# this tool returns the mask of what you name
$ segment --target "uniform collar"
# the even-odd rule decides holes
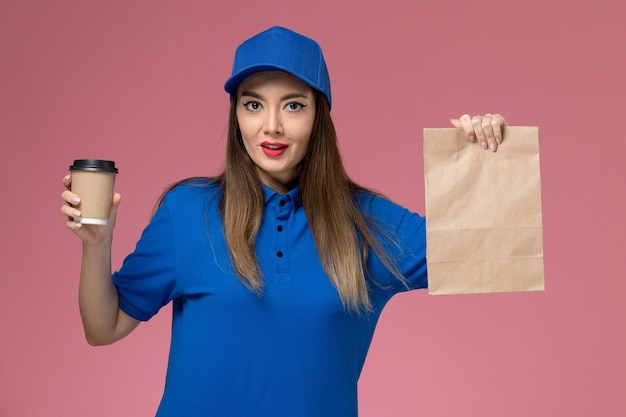
[[[296,186],[286,193],[285,194],[281,194],[269,187],[263,183],[261,183],[263,189],[264,195],[264,201],[266,206],[272,201],[276,200],[285,199],[285,198],[290,199],[293,203],[294,208],[299,208],[301,205],[301,199],[300,195],[299,186]]]

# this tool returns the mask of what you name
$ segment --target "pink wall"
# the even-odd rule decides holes
[[[423,212],[422,127],[448,127],[448,118],[463,113],[501,112],[514,125],[540,125],[543,196],[546,291],[542,293],[430,297],[423,291],[396,297],[383,315],[360,384],[361,416],[481,416],[626,416],[625,210],[624,118],[626,90],[626,7],[619,0],[433,1],[235,1],[219,7],[208,1],[162,1],[2,0],[0,7],[0,183],[3,189],[0,278],[0,416],[153,416],[161,394],[169,340],[169,308],[117,345],[92,349],[84,341],[77,306],[80,243],[65,229],[60,210],[61,179],[73,159],[91,157],[116,159],[120,170],[118,189],[123,195],[114,251],[115,266],[132,249],[163,186],[186,176],[216,174],[222,161],[228,99],[221,87],[229,72],[234,46],[247,37],[274,24],[286,25],[317,39],[324,47],[334,86],[334,115],[349,171],[357,181],[380,190],[411,209]]]

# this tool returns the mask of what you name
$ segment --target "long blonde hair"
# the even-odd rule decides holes
[[[345,171],[337,143],[337,137],[327,101],[321,93],[315,91],[316,115],[306,155],[300,164],[299,186],[303,205],[323,269],[337,290],[345,310],[365,314],[373,309],[368,290],[368,281],[377,284],[367,271],[368,252],[373,251],[387,269],[406,287],[406,281],[373,231],[381,231],[380,236],[392,240],[358,205],[357,194],[367,190],[351,181]],[[233,267],[239,278],[250,290],[259,295],[263,293],[264,281],[255,250],[255,241],[261,223],[264,206],[264,195],[255,165],[245,149],[236,117],[237,97],[233,95],[230,108],[225,167],[223,173],[212,179],[221,185],[219,209],[223,224],[225,237]]]

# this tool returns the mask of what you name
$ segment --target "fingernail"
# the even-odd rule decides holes
[[[63,181],[66,182],[68,181],[70,177],[68,176],[70,175],[65,175],[67,176],[63,177]]]
[[[76,204],[80,203],[80,199],[78,197],[74,197],[71,199],[72,203]]]
[[[474,135],[470,135],[469,137],[469,141],[473,143],[474,141],[475,143],[476,139]]]
[[[482,148],[486,150],[487,148],[488,150],[488,146],[487,142],[481,142],[481,144],[480,144]]]
[[[491,151],[495,152],[497,149],[497,145],[495,143],[491,143],[489,147],[490,147]]]
[[[502,139],[498,137],[496,137],[496,141],[499,146],[502,142]]]

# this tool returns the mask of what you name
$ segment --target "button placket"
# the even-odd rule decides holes
[[[276,208],[277,210],[277,214],[275,220],[274,248],[276,271],[278,273],[285,273],[289,272],[288,255],[287,257],[288,245],[288,239],[287,220],[291,214],[293,205],[291,201],[288,197],[284,196],[279,200]]]

